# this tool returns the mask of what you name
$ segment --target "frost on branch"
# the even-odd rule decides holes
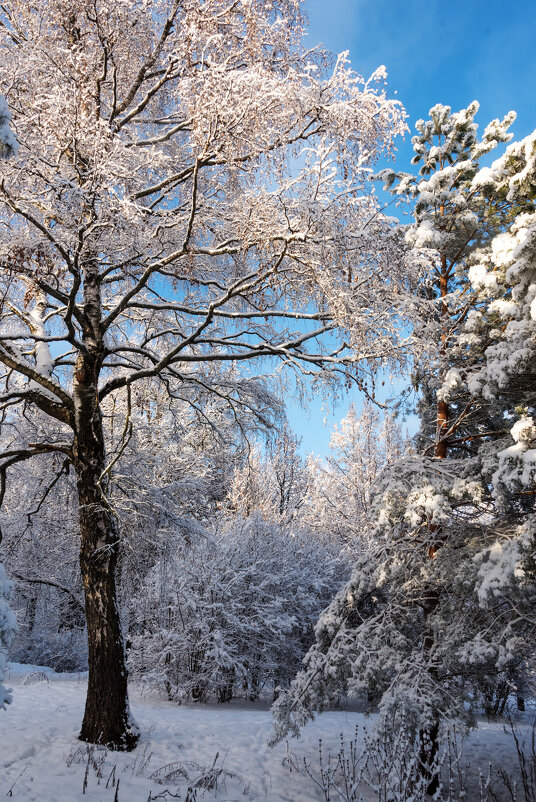
[[[379,479],[386,465],[393,462],[404,450],[409,450],[409,444],[405,442],[394,420],[388,415],[382,422],[379,413],[372,404],[366,403],[359,417],[352,404],[347,414],[334,428],[330,443],[330,456],[324,460],[309,460],[308,467],[310,478],[309,489],[299,516],[311,531],[322,532],[333,540],[337,540],[351,552],[355,549],[359,552],[370,535],[372,527],[372,500]]]

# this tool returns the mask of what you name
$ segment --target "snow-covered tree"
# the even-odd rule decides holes
[[[5,677],[8,649],[11,643],[13,636],[16,631],[16,619],[8,604],[9,599],[12,593],[12,584],[7,579],[4,567],[0,561],[0,708],[5,708],[6,704],[11,702],[11,693],[3,686],[2,681]],[[4,98],[0,94],[0,159],[6,159],[18,151],[18,142],[9,125],[11,116]],[[0,530],[0,544],[2,541],[2,534]]]
[[[312,460],[309,464],[310,476],[309,489],[301,519],[311,530],[324,533],[342,546],[350,545],[359,550],[369,536],[373,527],[372,514],[372,500],[381,474],[388,464],[393,462],[403,452],[403,438],[396,422],[388,414],[381,419],[380,411],[367,401],[359,417],[353,404],[338,426],[334,427],[330,443],[330,455],[324,460]]]
[[[420,292],[430,299],[429,311],[418,324],[417,334],[432,345],[429,358],[420,362],[414,370],[414,383],[421,393],[421,435],[429,441],[420,447],[439,458],[463,454],[465,446],[464,434],[473,438],[477,431],[486,431],[485,411],[447,390],[455,387],[461,365],[467,366],[467,353],[460,353],[458,341],[465,322],[478,305],[478,299],[472,290],[469,278],[470,255],[505,226],[517,209],[502,196],[497,196],[483,178],[487,169],[480,169],[480,160],[500,144],[513,138],[508,130],[516,115],[511,111],[502,121],[493,120],[479,139],[475,117],[480,105],[475,101],[465,109],[453,113],[450,107],[439,104],[430,109],[430,119],[416,122],[417,134],[412,140],[415,153],[412,163],[420,167],[418,175],[384,170],[379,175],[395,195],[412,200],[415,222],[407,228],[406,239],[412,247],[435,253],[435,259]]]
[[[301,518],[301,508],[308,491],[309,480],[305,463],[299,452],[300,439],[296,437],[285,420],[282,425],[276,427],[263,453],[259,443],[251,450],[243,464],[238,464],[234,472],[227,496],[227,505],[237,516],[246,517],[256,512],[260,513],[267,519],[271,519],[280,526],[289,525],[296,517]]]
[[[251,2],[156,0],[52,0],[46,3],[6,0],[0,8],[1,90],[7,94],[21,148],[4,171],[0,200],[0,254],[3,306],[0,359],[4,367],[2,405],[11,417],[24,411],[42,422],[40,438],[27,442],[9,440],[0,469],[3,476],[12,463],[38,455],[65,455],[77,479],[82,570],[89,641],[89,684],[81,738],[119,748],[133,747],[137,737],[127,703],[127,672],[114,582],[122,530],[110,497],[111,478],[123,451],[123,433],[111,441],[103,423],[104,405],[123,395],[128,435],[136,383],[152,379],[176,398],[193,386],[224,399],[237,417],[268,398],[256,374],[282,364],[302,379],[363,381],[383,360],[395,364],[403,353],[399,334],[417,304],[412,291],[417,267],[404,262],[398,236],[366,190],[368,170],[380,152],[391,151],[393,136],[404,129],[402,108],[384,95],[382,69],[366,82],[352,71],[345,55],[333,60],[326,53],[302,48],[303,21],[298,0]],[[241,374],[236,369],[247,362],[251,369]]]
[[[130,416],[132,425],[125,438],[121,461],[117,465],[110,488],[110,501],[123,523],[119,569],[119,594],[124,628],[128,635],[136,614],[140,586],[157,561],[173,547],[184,547],[196,523],[211,526],[220,518],[235,465],[242,463],[250,441],[262,434],[257,415],[242,414],[239,426],[223,400],[195,393],[183,394],[183,400],[169,398],[164,389],[139,382],[133,395]],[[52,666],[55,670],[83,670],[88,667],[81,579],[77,570],[76,487],[65,460],[58,458],[56,468],[61,480],[51,487],[44,456],[13,467],[3,506],[3,524],[6,566],[17,583],[13,603],[21,629],[12,646],[13,660]],[[121,398],[104,406],[105,430],[113,441],[129,425]],[[24,418],[19,423],[19,434],[32,443],[38,435]],[[278,400],[270,396],[272,409],[263,411],[267,422],[274,420],[278,410]],[[58,539],[58,519],[63,521],[62,539]]]
[[[298,516],[307,492],[308,482],[305,464],[299,452],[301,440],[291,430],[287,422],[278,432],[275,440],[270,443],[268,449],[268,463],[270,467],[269,473],[273,487],[274,499],[274,507],[280,518],[289,523]]]
[[[11,114],[4,96],[0,95],[0,159],[7,159],[17,153],[19,145],[17,139],[10,126]]]
[[[481,605],[487,609],[502,609],[500,633],[519,657],[520,666],[510,682],[532,690],[533,658],[533,609],[535,601],[536,471],[536,131],[526,138],[509,146],[504,155],[475,177],[475,182],[485,184],[494,195],[517,210],[508,227],[475,252],[469,273],[472,285],[481,302],[481,308],[466,323],[462,346],[469,352],[484,352],[483,360],[472,359],[460,379],[475,404],[486,404],[501,411],[501,428],[493,438],[479,447],[481,472],[489,501],[486,522],[488,541],[476,559],[479,569],[477,589]]]
[[[514,115],[490,124],[479,142],[474,118],[477,103],[454,115],[448,107],[434,106],[429,122],[419,121],[415,162],[423,164],[419,177],[399,176],[394,192],[414,195],[416,219],[406,236],[416,247],[434,247],[437,266],[421,289],[430,299],[430,311],[419,327],[435,345],[428,362],[418,364],[417,383],[422,388],[420,452],[400,458],[383,476],[375,502],[375,542],[355,567],[351,580],[322,615],[316,629],[316,640],[292,688],[277,702],[278,734],[297,729],[315,709],[321,710],[342,686],[377,703],[384,718],[408,730],[421,742],[421,771],[430,772],[442,726],[456,719],[471,725],[474,710],[487,706],[500,681],[513,691],[532,658],[532,644],[527,636],[534,620],[528,611],[534,603],[533,538],[535,430],[533,426],[534,394],[534,241],[531,232],[534,198],[534,138],[510,146],[491,168],[479,168],[479,157],[510,137],[506,131]],[[397,177],[391,173],[383,174],[391,183]],[[428,774],[434,791],[437,779]]]

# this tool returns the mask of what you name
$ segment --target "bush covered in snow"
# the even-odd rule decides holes
[[[148,575],[140,594],[130,660],[132,672],[147,685],[159,688],[176,701],[229,701],[235,694],[257,699],[263,688],[289,684],[311,642],[315,620],[348,572],[348,565],[336,550],[309,539],[299,532],[289,532],[255,514],[246,519],[238,519],[212,534],[204,533],[188,543],[184,542],[162,557]]]

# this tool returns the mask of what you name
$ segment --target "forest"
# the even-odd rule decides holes
[[[306,8],[300,0],[6,0],[0,4],[0,711],[0,794],[30,802],[266,799],[275,802],[535,802],[536,787],[536,133],[514,137],[515,113],[480,121],[477,100],[458,110],[437,101],[422,120],[410,120],[380,66],[368,79],[354,70],[348,54],[308,45]],[[315,454],[293,428],[290,402],[305,411],[313,398],[334,409],[342,397],[352,400],[332,430],[328,455]],[[411,140],[413,156],[405,163],[395,153],[402,135]],[[312,412],[311,431],[323,425]]]

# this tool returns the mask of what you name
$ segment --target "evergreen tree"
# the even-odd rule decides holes
[[[445,106],[434,106],[430,120],[417,123],[414,163],[422,165],[419,176],[382,173],[397,194],[407,193],[415,201],[415,223],[407,229],[407,240],[416,248],[434,248],[433,268],[421,290],[431,301],[418,333],[433,343],[427,362],[417,367],[416,384],[421,389],[419,453],[401,458],[384,475],[375,503],[376,528],[370,550],[356,565],[351,580],[322,615],[316,628],[316,641],[290,691],[276,703],[276,738],[301,726],[314,710],[322,710],[342,687],[367,697],[395,727],[404,727],[414,739],[422,773],[429,776],[431,792],[438,786],[433,768],[441,726],[456,719],[471,726],[475,710],[492,707],[499,685],[513,690],[533,652],[524,627],[514,620],[513,609],[528,610],[534,599],[528,564],[533,525],[535,455],[534,400],[534,211],[534,138],[511,146],[491,168],[480,168],[479,158],[507,138],[513,114],[490,124],[479,142],[474,117],[479,105],[475,103],[455,115]]]
[[[519,666],[511,686],[531,687],[534,666],[533,647],[533,609],[536,596],[535,548],[536,528],[536,131],[523,140],[509,146],[504,155],[475,177],[475,182],[486,185],[491,193],[517,211],[507,227],[474,253],[469,273],[472,286],[482,306],[467,322],[460,346],[468,353],[476,351],[485,354],[482,360],[469,359],[467,369],[461,373],[460,382],[476,403],[491,405],[501,411],[500,429],[478,447],[482,483],[487,501],[485,527],[487,542],[477,558],[479,569],[477,591],[482,607],[500,611],[499,637],[517,650]]]

